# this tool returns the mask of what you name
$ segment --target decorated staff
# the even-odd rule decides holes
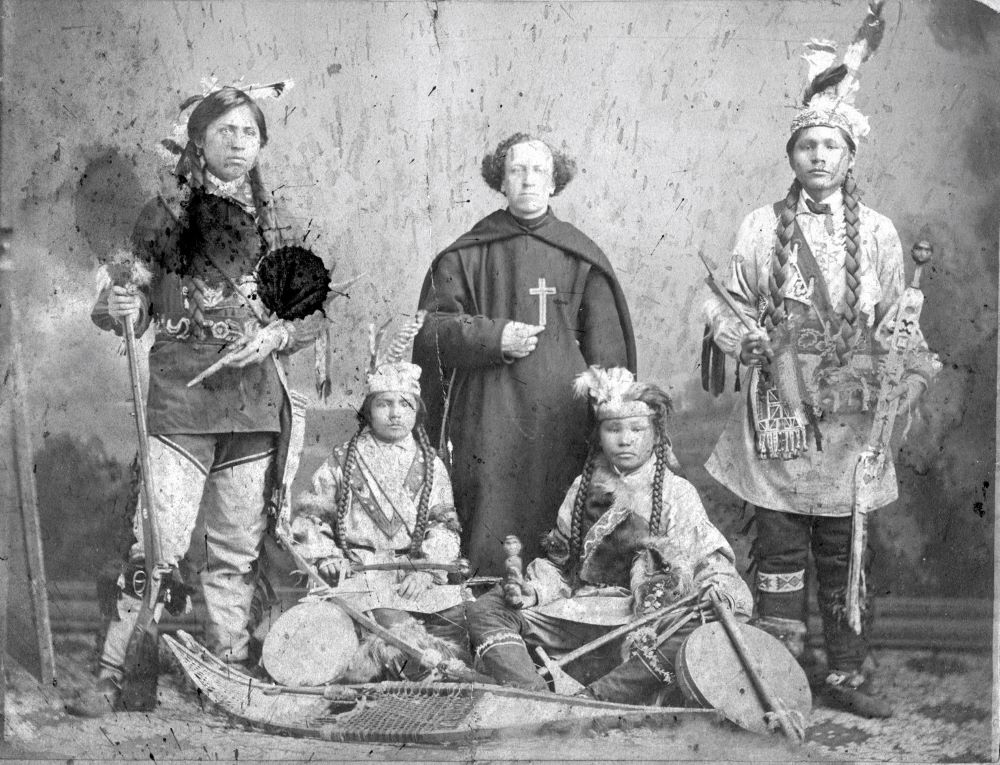
[[[750,367],[745,392],[705,466],[716,479],[755,508],[757,625],[781,639],[795,656],[802,656],[806,635],[806,569],[810,549],[814,557],[829,669],[817,686],[824,701],[864,716],[887,717],[892,706],[875,696],[865,664],[871,611],[862,582],[865,557],[864,521],[868,512],[896,500],[897,484],[888,442],[894,410],[912,406],[941,366],[918,334],[905,351],[891,352],[898,317],[910,318],[914,299],[903,292],[902,245],[891,221],[860,202],[853,171],[859,140],[869,133],[869,121],[855,106],[861,64],[876,50],[883,33],[882,2],[872,2],[852,44],[839,62],[834,42],[813,40],[805,47],[810,79],[785,147],[795,179],[784,198],[752,212],[740,226],[725,287],[736,308],[713,293],[706,302],[708,389],[722,391],[720,352]],[[747,329],[746,319],[756,320],[757,326]],[[844,480],[857,471],[857,481]]]
[[[932,258],[934,246],[923,240],[913,245],[911,255],[916,265],[912,281],[880,325],[878,338],[888,350],[881,372],[881,383],[868,443],[868,448],[859,455],[854,474],[855,501],[853,505],[850,554],[846,599],[847,621],[856,634],[862,634],[861,609],[866,597],[866,585],[864,575],[864,552],[867,545],[867,523],[869,510],[873,509],[871,490],[884,474],[891,456],[888,450],[900,404],[898,392],[903,384],[910,353],[919,354],[923,340],[919,325],[924,296],[919,287],[922,269]]]
[[[185,102],[184,138],[173,144],[172,166],[157,197],[145,205],[134,228],[131,245],[137,263],[150,272],[149,280],[129,279],[127,284],[106,272],[91,317],[100,328],[122,334],[134,322],[136,336],[153,327],[145,426],[148,431],[148,456],[140,456],[146,483],[142,508],[159,528],[158,541],[143,533],[142,512],[133,521],[135,541],[116,581],[104,583],[102,610],[111,616],[101,654],[97,684],[68,707],[76,715],[100,715],[115,709],[150,709],[155,703],[155,692],[137,698],[122,687],[134,651],[128,650],[130,634],[149,634],[158,615],[157,600],[173,610],[186,607],[187,586],[178,570],[200,511],[205,523],[204,567],[200,572],[207,613],[206,635],[209,648],[224,661],[255,672],[250,653],[251,604],[260,572],[259,557],[270,510],[277,514],[303,427],[305,398],[289,390],[283,366],[286,356],[314,341],[320,324],[273,315],[278,305],[265,305],[258,289],[259,262],[281,245],[273,202],[264,187],[257,160],[269,140],[265,116],[255,97],[275,97],[288,88],[282,83],[244,89],[210,83],[204,93]],[[329,280],[324,268],[296,253],[280,253],[288,258],[276,270],[306,273],[317,289],[304,289],[311,301],[302,311],[322,307]],[[235,346],[240,350],[222,370],[197,386],[187,387],[188,381]],[[150,591],[161,581],[158,598]]]

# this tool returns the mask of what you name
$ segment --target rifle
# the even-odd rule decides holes
[[[125,343],[133,400],[133,406],[138,438],[138,457],[141,480],[141,512],[147,581],[143,593],[142,603],[126,649],[120,704],[128,711],[149,711],[155,707],[158,669],[158,640],[157,607],[163,576],[167,569],[162,563],[155,503],[155,496],[151,466],[145,407],[138,365],[136,337],[133,321],[130,316],[123,321]]]
[[[912,247],[911,254],[917,265],[912,282],[904,291],[897,302],[894,327],[885,364],[873,421],[866,450],[859,455],[854,472],[854,502],[852,508],[851,540],[846,601],[847,621],[856,634],[861,634],[861,604],[865,587],[863,579],[863,561],[871,490],[885,472],[887,453],[899,404],[899,396],[889,399],[889,394],[901,384],[905,371],[905,355],[913,346],[919,327],[919,319],[923,303],[923,293],[918,289],[922,268],[932,257],[933,247],[925,241],[919,241]]]

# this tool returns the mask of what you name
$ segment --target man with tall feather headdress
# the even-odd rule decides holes
[[[858,141],[869,132],[868,120],[854,105],[860,64],[875,50],[882,35],[881,2],[871,2],[866,19],[841,63],[835,64],[835,43],[814,40],[809,46],[810,81],[785,147],[795,179],[784,199],[751,212],[738,231],[727,287],[756,329],[749,331],[719,297],[713,295],[705,306],[709,327],[703,364],[714,369],[713,391],[723,388],[720,350],[751,368],[748,388],[705,466],[713,477],[756,508],[756,542],[752,550],[756,567],[757,625],[780,638],[797,658],[803,654],[806,628],[806,563],[811,549],[815,563],[829,669],[819,689],[833,704],[867,717],[889,717],[892,707],[874,695],[864,666],[871,610],[862,593],[858,628],[851,627],[847,615],[848,569],[852,543],[852,513],[856,502],[854,468],[867,447],[880,386],[879,365],[887,350],[879,340],[889,328],[881,324],[904,290],[902,247],[892,221],[861,203],[852,173]],[[902,383],[890,394],[911,407],[940,366],[921,340],[906,357]],[[882,475],[867,488],[865,506],[871,510],[889,504],[898,496],[891,456]]]
[[[164,579],[160,601],[172,610],[185,608],[187,589],[176,569],[187,550],[200,509],[204,515],[206,564],[201,575],[207,614],[207,638],[210,649],[227,662],[246,667],[250,662],[250,623],[259,556],[271,505],[283,503],[275,491],[284,479],[291,422],[301,422],[304,399],[288,389],[279,355],[288,355],[314,340],[318,326],[286,319],[270,285],[258,284],[259,266],[277,240],[274,212],[256,162],[269,137],[263,112],[248,91],[222,86],[184,104],[182,110],[196,103],[186,122],[187,145],[174,147],[182,155],[161,193],[144,207],[132,232],[132,248],[107,265],[92,318],[99,328],[121,334],[126,317],[134,323],[136,337],[152,327],[156,335],[150,351],[147,419],[154,489],[153,508],[159,527],[160,565],[173,569]],[[97,687],[68,708],[75,714],[95,716],[119,707],[126,649],[140,610],[146,568],[141,513],[135,513],[135,542],[115,586],[103,587],[109,599],[101,608],[111,617],[101,653]],[[318,284],[295,309],[295,317],[313,316],[323,306],[330,277],[320,265],[313,275]],[[297,258],[283,269],[297,272],[315,261]],[[285,83],[249,90],[258,96],[283,90]],[[219,370],[196,385],[189,383],[214,364]],[[146,693],[142,704],[155,704],[155,694]]]

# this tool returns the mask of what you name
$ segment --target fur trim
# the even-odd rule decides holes
[[[147,265],[130,248],[120,247],[111,252],[102,267],[103,271],[101,276],[117,286],[146,287],[152,282],[152,274]]]
[[[332,495],[321,495],[308,490],[300,494],[295,505],[295,513],[297,517],[312,517],[322,519],[328,516],[336,516],[336,498]]]
[[[424,558],[430,561],[445,562],[451,562],[458,558],[460,553],[460,539],[458,534],[448,529],[437,526],[432,526],[427,531],[421,545],[421,553]]]
[[[637,613],[649,613],[677,602],[695,591],[694,580],[694,565],[687,553],[666,537],[648,538],[641,543],[641,566],[645,570],[638,574],[640,581],[634,584],[634,606]]]
[[[557,529],[553,529],[541,537],[540,542],[540,547],[549,559],[558,566],[562,567],[566,566],[569,560],[570,549],[568,539]]]
[[[381,637],[369,633],[364,639],[351,659],[346,672],[342,679],[343,683],[361,683],[392,679],[418,677],[426,671],[398,648],[389,644]],[[420,622],[406,613],[401,620],[388,628],[390,632],[422,652],[433,651],[440,655],[441,661],[456,659],[460,653],[459,646],[452,641],[432,636]]]
[[[457,534],[461,534],[461,525],[456,511],[454,507],[450,505],[439,505],[430,509],[428,519],[429,524],[436,524],[444,528]]]

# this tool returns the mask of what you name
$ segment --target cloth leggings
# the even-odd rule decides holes
[[[846,621],[845,607],[851,534],[851,516],[809,516],[777,511],[758,507],[756,511],[756,539],[753,554],[757,569],[756,582],[758,615],[807,622],[808,607],[805,574],[810,551],[816,567],[819,606],[830,668],[845,671],[860,671],[868,650],[867,632],[870,628],[871,614],[866,598],[862,598],[862,634],[856,634]],[[871,562],[866,543],[864,570],[866,575]]]
[[[248,621],[254,590],[254,570],[266,529],[265,492],[276,447],[276,433],[266,432],[224,434],[151,436],[149,445],[162,564],[176,567],[192,545],[192,534],[200,518],[204,534],[194,541],[193,558],[197,560],[207,613],[207,643],[211,651],[230,663],[248,659],[249,643]],[[110,623],[100,660],[101,674],[120,677],[126,648],[141,602],[136,597],[122,593],[118,600],[118,618]],[[141,506],[132,524],[136,541],[129,552],[132,561],[145,559]]]

